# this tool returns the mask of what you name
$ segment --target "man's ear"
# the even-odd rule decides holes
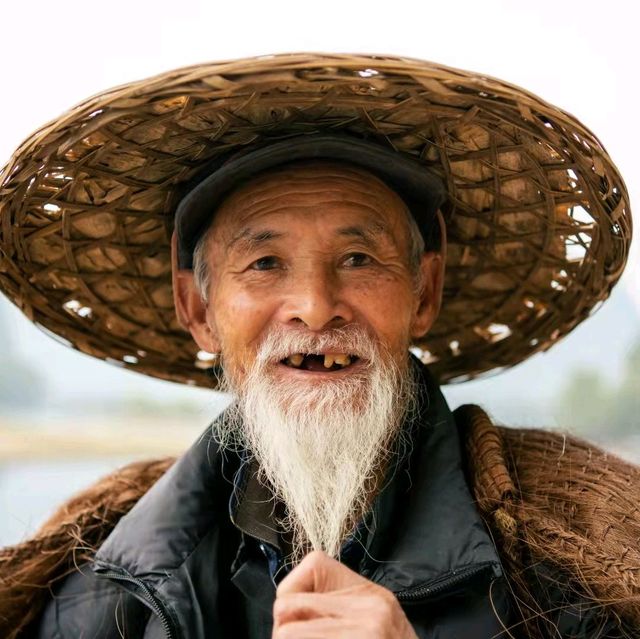
[[[420,266],[422,287],[419,293],[418,303],[410,336],[415,339],[422,337],[429,331],[437,318],[441,308],[444,280],[444,275],[447,252],[447,242],[446,225],[442,213],[438,210],[436,216],[440,231],[440,251],[425,252],[422,257]]]
[[[208,322],[207,307],[196,287],[193,271],[188,269],[182,269],[178,268],[177,251],[177,239],[174,231],[171,244],[172,274],[172,283],[174,303],[177,319],[182,327],[190,332],[194,340],[201,350],[211,353],[216,353],[220,351],[218,339]]]
[[[431,328],[438,316],[441,306],[444,277],[444,262],[443,255],[439,252],[428,252],[423,254],[420,265],[421,281],[422,286],[418,293],[418,299],[411,329],[411,337],[416,339],[424,336]]]

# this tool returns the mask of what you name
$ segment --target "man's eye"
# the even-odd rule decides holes
[[[355,267],[366,266],[370,264],[372,260],[369,256],[363,253],[350,253],[346,258],[344,264],[350,267]]]
[[[250,266],[251,269],[260,271],[269,270],[276,268],[278,264],[278,259],[274,256],[266,256],[258,259],[253,262]]]

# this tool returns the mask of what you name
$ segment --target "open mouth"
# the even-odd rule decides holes
[[[317,354],[295,353],[282,360],[280,363],[291,368],[315,372],[332,372],[342,370],[354,365],[358,361],[358,357],[354,355],[345,353],[333,353]]]

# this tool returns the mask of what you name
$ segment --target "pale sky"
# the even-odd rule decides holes
[[[421,58],[492,75],[522,86],[570,112],[596,133],[618,166],[629,188],[633,208],[640,186],[635,153],[638,147],[637,106],[640,102],[637,62],[640,57],[638,10],[633,2],[622,0],[570,2],[542,0],[532,3],[491,0],[438,2],[399,0],[390,3],[326,0],[317,4],[286,1],[246,2],[111,0],[107,3],[34,0],[28,3],[4,3],[0,55],[2,62],[2,119],[0,123],[0,163],[4,163],[18,144],[35,129],[95,92],[184,65],[254,55],[294,51],[383,53]],[[549,396],[573,367],[587,362],[615,375],[630,340],[637,334],[640,315],[640,256],[636,240],[627,273],[605,307],[548,354],[538,357],[492,380],[462,385],[450,394],[457,400],[481,398],[491,403]],[[66,351],[42,337],[16,314],[9,311],[9,323],[16,346],[40,365],[56,396],[69,397],[74,393],[121,393],[139,389],[165,397],[184,393],[176,385],[144,381],[141,377]]]

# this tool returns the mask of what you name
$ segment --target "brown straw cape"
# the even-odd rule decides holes
[[[526,91],[499,80],[419,60],[387,56],[300,53],[260,57],[193,66],[120,87],[91,98],[35,133],[18,149],[0,175],[0,286],[31,320],[83,352],[156,377],[211,387],[210,365],[176,320],[172,299],[169,240],[175,208],[187,184],[217,157],[289,137],[322,133],[347,134],[379,144],[422,161],[446,186],[450,197],[443,209],[448,235],[447,269],[441,317],[429,334],[415,344],[442,382],[463,379],[516,364],[537,351],[547,349],[584,319],[607,296],[624,268],[631,236],[631,219],[626,186],[599,140],[575,118]]]
[[[509,628],[509,636],[545,639],[558,636],[554,621],[565,602],[547,600],[540,578],[545,567],[554,581],[587,611],[592,608],[600,613],[602,623],[618,618],[622,627],[637,628],[640,624],[640,552],[637,541],[640,534],[640,469],[579,440],[553,432],[495,426],[479,407],[467,404],[454,412],[465,446],[464,467],[479,509],[496,544],[507,573],[519,621]],[[86,564],[119,520],[172,464],[172,459],[136,462],[97,482],[61,506],[32,538],[13,546],[0,549],[0,636],[7,639],[29,636],[28,629],[51,597],[51,587],[75,570],[91,570]],[[620,637],[636,637],[638,632],[626,634],[621,630]]]

